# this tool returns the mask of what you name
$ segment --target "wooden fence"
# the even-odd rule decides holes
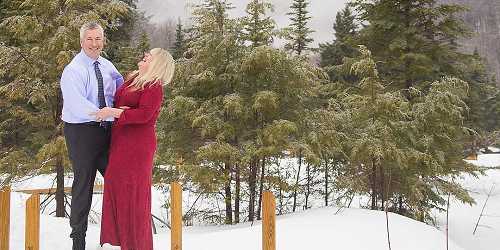
[[[23,192],[32,194],[26,202],[26,215],[25,238],[25,250],[39,250],[40,236],[40,193],[45,193],[46,189],[40,189],[43,191],[37,190],[22,190]],[[276,237],[275,239],[276,229],[275,223],[276,215],[276,211],[275,199],[272,193],[267,191],[263,193],[262,228],[262,250],[276,250]],[[182,250],[182,189],[179,183],[173,182],[171,185],[171,250]],[[5,188],[0,193],[0,250],[9,250],[10,208],[10,188]]]
[[[0,190],[0,250],[9,250],[10,230],[10,189],[11,188],[7,187],[2,190]]]

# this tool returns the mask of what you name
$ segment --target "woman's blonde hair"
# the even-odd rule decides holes
[[[163,49],[159,48],[153,48],[150,52],[152,59],[145,73],[141,75],[138,71],[133,72],[132,75],[136,76],[132,83],[128,86],[134,90],[140,90],[144,89],[147,85],[158,84],[160,80],[165,84],[169,84],[172,80],[175,68],[175,62],[171,54],[167,51]]]

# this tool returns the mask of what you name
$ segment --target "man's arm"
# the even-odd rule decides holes
[[[95,120],[94,116],[90,115],[90,113],[97,111],[98,107],[90,101],[86,99],[85,94],[85,89],[83,80],[78,75],[74,70],[67,68],[63,72],[61,79],[61,89],[64,101],[64,105],[66,110],[70,112],[72,117],[75,117],[84,120]]]
[[[112,73],[111,71],[112,78],[115,82],[116,86],[116,90],[117,89],[123,84],[124,80],[123,76],[119,73],[115,66],[111,63],[110,64],[112,68]]]

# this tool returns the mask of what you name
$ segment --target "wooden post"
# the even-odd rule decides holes
[[[171,208],[170,206],[171,212],[171,250],[182,250],[182,190],[180,184],[176,182],[172,182],[171,185]]]
[[[262,250],[276,250],[276,227],[275,229],[276,221],[276,207],[274,195],[269,191],[263,192],[263,196],[262,225]]]
[[[2,190],[0,190],[0,250],[9,250],[10,232],[10,187],[7,187]]]
[[[40,194],[33,194],[26,202],[26,214],[25,237],[25,250],[39,250],[40,226]]]

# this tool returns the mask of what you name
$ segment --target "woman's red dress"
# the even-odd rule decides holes
[[[151,193],[153,158],[156,148],[156,139],[155,126],[160,110],[163,97],[163,91],[161,83],[147,87],[143,90],[132,91],[128,86],[132,80],[123,84],[117,91],[115,95],[115,107],[127,106],[131,108],[124,111],[119,118],[115,120],[112,129],[111,143],[109,161],[104,178],[104,192],[101,231],[101,245],[105,243],[121,247],[122,250],[153,250],[151,215]]]

